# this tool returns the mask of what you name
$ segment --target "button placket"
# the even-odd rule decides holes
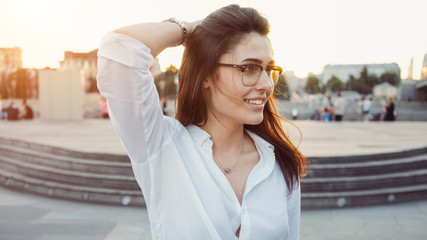
[[[246,202],[243,199],[242,203],[241,218],[240,227],[241,225],[240,232],[240,239],[247,239],[250,235],[250,219],[247,208]]]

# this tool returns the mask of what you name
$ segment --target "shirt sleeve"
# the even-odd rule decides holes
[[[300,183],[298,183],[298,187],[293,190],[291,195],[288,198],[287,206],[288,212],[289,223],[290,237],[289,239],[294,240],[298,240],[299,238],[300,232],[301,210],[301,194]]]
[[[150,161],[153,157],[160,149],[165,134],[164,129],[165,120],[159,105],[159,97],[155,86],[153,77],[149,70],[153,62],[153,58],[151,54],[151,50],[141,42],[128,36],[113,32],[108,32],[102,40],[98,52],[98,67],[97,82],[100,93],[106,98],[111,121],[123,144],[125,149],[133,163],[142,163]]]

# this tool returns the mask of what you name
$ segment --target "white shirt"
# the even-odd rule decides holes
[[[126,35],[110,32],[104,36],[98,51],[98,89],[107,99],[111,120],[131,160],[136,179],[142,190],[147,206],[153,239],[239,239],[234,235],[241,224],[240,239],[298,239],[300,219],[300,190],[299,186],[289,195],[283,175],[275,159],[273,146],[255,134],[247,132],[254,141],[261,159],[248,176],[241,205],[227,179],[215,163],[212,156],[212,142],[208,133],[196,126],[192,125],[185,127],[175,119],[163,116],[159,104],[159,99],[152,76],[148,70],[153,62],[151,50],[142,43]]]
[[[345,113],[345,109],[346,105],[345,101],[343,97],[339,97],[335,100],[334,107],[334,111],[335,115],[344,115]]]

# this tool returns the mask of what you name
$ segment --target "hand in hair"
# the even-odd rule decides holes
[[[199,21],[189,22],[184,22],[187,27],[188,32],[187,35],[188,35],[187,38],[191,36],[192,33],[195,29],[203,20],[197,20]],[[187,47],[187,46],[185,41],[182,45],[185,47]]]

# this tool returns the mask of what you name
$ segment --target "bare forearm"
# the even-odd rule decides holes
[[[179,25],[175,23],[167,22],[157,22],[153,23],[143,23],[132,25],[122,27],[114,31],[115,32],[127,35],[137,40],[142,42],[151,49],[151,52],[154,58],[155,57],[168,47],[173,47],[179,42],[183,35],[182,31]],[[191,23],[185,22],[189,36],[197,24],[197,22]]]

